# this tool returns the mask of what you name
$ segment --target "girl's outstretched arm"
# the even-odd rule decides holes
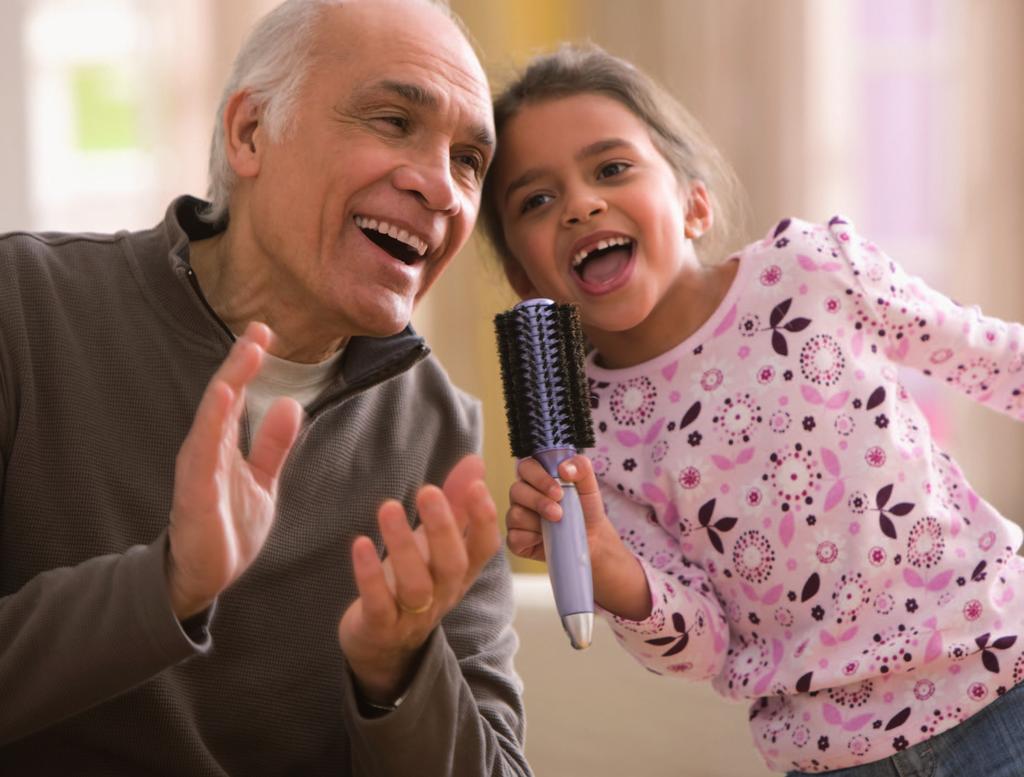
[[[723,666],[728,644],[728,633],[724,615],[706,572],[681,558],[678,542],[648,517],[648,509],[617,494],[599,489],[589,458],[581,454],[562,463],[559,475],[577,486],[583,508],[591,556],[595,601],[624,648],[645,667],[659,674],[674,674],[691,679],[705,679],[717,675]],[[541,520],[560,520],[561,487],[531,458],[518,464],[519,479],[510,487],[510,507],[506,516],[508,530],[507,545],[516,556],[544,561]]]
[[[907,272],[875,244],[859,235],[853,225],[837,216],[829,225],[836,244],[853,270],[857,285],[850,291],[860,330],[854,347],[878,348],[893,361],[919,370],[986,406],[1020,420],[1024,420],[1024,326],[985,315],[978,307],[961,305]]]

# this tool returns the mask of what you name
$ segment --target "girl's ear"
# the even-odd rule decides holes
[[[236,175],[242,178],[254,177],[259,171],[262,134],[261,116],[258,108],[248,92],[242,91],[231,96],[224,110],[225,153],[230,164]]]
[[[523,300],[534,298],[539,296],[536,290],[522,266],[519,262],[508,258],[502,258],[502,264],[505,275],[510,285],[516,294]]]
[[[700,237],[710,229],[713,223],[713,213],[710,196],[703,182],[699,180],[694,180],[689,183],[687,195],[687,210],[685,218],[685,234],[687,238],[696,239]]]

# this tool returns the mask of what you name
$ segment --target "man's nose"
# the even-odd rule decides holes
[[[409,161],[396,170],[394,181],[397,188],[414,193],[429,210],[437,211],[450,216],[456,215],[461,211],[462,203],[459,189],[452,177],[451,162],[447,153],[443,157],[439,155],[425,156]]]

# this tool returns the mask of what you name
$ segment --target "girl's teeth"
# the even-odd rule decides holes
[[[573,268],[582,263],[584,259],[592,253],[601,250],[614,246],[621,245],[626,246],[632,242],[629,238],[621,237],[615,237],[613,238],[600,240],[597,244],[579,252],[573,257]]]

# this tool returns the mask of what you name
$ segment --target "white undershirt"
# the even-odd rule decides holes
[[[264,354],[264,362],[260,372],[246,388],[246,404],[251,436],[255,435],[268,409],[277,398],[284,396],[292,397],[305,408],[317,398],[320,394],[335,379],[335,368],[343,352],[343,347],[330,356],[327,360],[313,364],[299,363]]]

